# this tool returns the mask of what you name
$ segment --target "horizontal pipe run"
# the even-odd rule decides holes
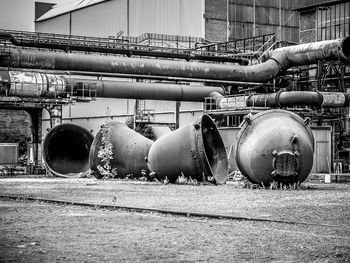
[[[0,59],[0,66],[4,66],[37,69],[64,70],[117,73],[124,74],[165,76],[219,80],[259,82],[265,82],[274,78],[282,74],[290,67],[312,64],[320,60],[340,60],[350,62],[350,36],[342,39],[331,40],[293,46],[277,49],[270,54],[268,60],[260,64],[248,66],[177,61],[156,59],[134,58],[94,55],[90,54],[74,53],[52,52],[40,50],[22,49],[10,49],[8,55],[3,55]]]
[[[225,81],[208,79],[203,78],[201,79],[190,78],[176,77],[169,76],[149,75],[141,75],[127,74],[111,73],[101,72],[81,71],[77,71],[71,70],[73,71],[51,70],[46,70],[36,69],[35,72],[44,73],[56,74],[61,75],[68,75],[73,77],[76,76],[91,76],[100,78],[105,77],[122,78],[143,79],[158,80],[177,81],[200,82],[228,85],[257,86],[273,86],[273,84],[256,82],[229,81]],[[26,71],[34,71],[30,70],[21,68],[11,68],[17,71],[21,70]],[[0,70],[7,70],[9,68],[0,66]]]
[[[346,93],[336,92],[329,92],[307,91],[281,91],[276,93],[260,94],[253,94],[249,96],[222,97],[216,94],[216,97],[211,97],[216,100],[216,104],[222,109],[231,109],[249,107],[286,107],[300,105],[329,108],[336,107],[349,107],[349,100],[350,95]]]
[[[285,107],[298,105],[302,105],[318,107],[349,107],[349,94],[345,93],[337,92],[329,92],[307,91],[281,91],[281,92],[266,94],[255,94],[248,97],[246,101],[246,106],[251,107],[251,106],[262,107]]]
[[[220,86],[188,85],[184,85],[168,83],[140,82],[117,81],[91,80],[87,79],[75,78],[59,75],[42,73],[31,71],[11,71],[5,70],[0,72],[0,94],[22,97],[51,97],[65,95],[65,93],[73,93],[78,96],[100,97],[107,98],[139,99],[160,100],[183,101],[192,101],[203,102],[206,97],[210,96],[214,92],[224,96],[226,90]]]
[[[249,61],[246,59],[229,56],[219,56],[209,55],[195,54],[190,50],[180,50],[176,49],[175,48],[176,52],[173,51],[175,50],[170,48],[168,52],[164,51],[150,50],[155,47],[150,47],[139,45],[137,46],[141,49],[134,49],[133,45],[129,46],[117,47],[104,47],[100,46],[84,45],[78,45],[70,43],[66,43],[62,44],[58,43],[48,43],[36,41],[24,40],[19,40],[10,33],[6,32],[0,32],[0,38],[9,39],[13,45],[17,46],[28,47],[41,48],[62,50],[65,51],[69,50],[74,51],[81,51],[92,52],[105,53],[127,55],[128,57],[135,56],[143,56],[154,57],[171,58],[184,59],[188,61],[195,60],[221,62],[237,63],[241,65],[248,65]]]
[[[223,87],[215,86],[185,85],[165,83],[150,83],[138,82],[116,81],[110,81],[90,80],[70,78],[66,78],[67,86],[80,87],[76,90],[78,96],[87,95],[92,91],[95,91],[97,97],[110,98],[123,98],[157,100],[186,101],[190,101],[203,102],[205,97],[209,96],[214,92],[224,95],[226,90]]]

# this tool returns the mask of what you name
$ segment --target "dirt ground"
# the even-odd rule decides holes
[[[271,222],[243,221],[174,216],[155,213],[144,213],[66,205],[60,205],[40,202],[0,199],[0,262],[7,262],[247,262],[350,262],[350,184],[306,184],[302,190],[240,189],[231,184],[219,186],[167,185],[156,183],[110,180],[39,178],[0,178],[0,194],[7,194],[94,203],[174,210],[292,221],[307,224],[291,224]]]

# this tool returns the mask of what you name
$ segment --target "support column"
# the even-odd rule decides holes
[[[32,146],[27,150],[31,151],[26,154],[28,154],[28,158],[32,159],[33,165],[39,165],[41,164],[42,156],[41,148],[42,136],[42,108],[31,108],[25,110],[30,114],[31,120],[32,142]]]
[[[176,101],[176,105],[175,116],[175,121],[176,129],[180,128],[179,127],[180,117],[180,109],[181,103],[180,101]]]

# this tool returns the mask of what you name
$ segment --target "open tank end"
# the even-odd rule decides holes
[[[92,134],[84,128],[73,124],[60,124],[49,131],[44,140],[43,145],[43,154],[44,160],[49,170],[54,174],[58,176],[62,175],[66,176],[70,174],[81,173],[86,173],[89,169],[89,153],[93,138]]]
[[[212,179],[218,184],[222,184],[226,182],[228,175],[228,164],[226,151],[220,134],[217,129],[212,119],[207,115],[203,115],[194,123],[185,125],[157,139],[152,145],[149,151],[148,158],[148,164],[150,171],[155,172],[158,179],[163,180],[167,177],[169,181],[174,183],[182,175],[187,178],[191,178],[200,181],[207,179]]]
[[[227,179],[228,169],[227,153],[223,142],[221,136],[216,127],[215,124],[209,116],[203,114],[202,123],[202,133],[203,141],[206,157],[207,162],[205,162],[208,169],[207,174],[214,177],[215,181],[220,184],[225,183]]]
[[[344,55],[349,62],[350,60],[350,36],[346,37],[345,37],[342,42],[341,48]]]

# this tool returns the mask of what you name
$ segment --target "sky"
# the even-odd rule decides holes
[[[34,2],[59,3],[69,2],[73,0],[0,0],[0,29],[5,29],[25,31],[34,31]]]

